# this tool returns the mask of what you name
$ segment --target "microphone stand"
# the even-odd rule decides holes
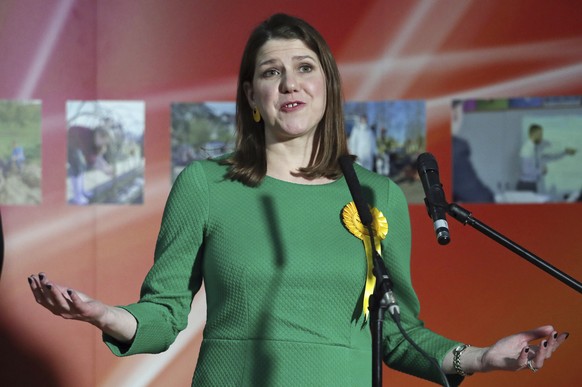
[[[374,291],[369,298],[370,326],[372,341],[372,386],[377,387],[382,387],[382,370],[383,366],[382,341],[383,324],[386,308],[393,317],[395,313],[399,313],[399,309],[392,291],[393,285],[392,281],[382,259],[374,247],[374,233],[370,223],[367,227],[370,238],[373,253],[373,272],[376,278],[376,283]]]
[[[376,279],[374,292],[369,296],[370,326],[372,341],[372,379],[374,387],[382,387],[382,369],[383,365],[382,336],[383,322],[385,311],[388,310],[392,318],[405,339],[438,370],[445,387],[449,386],[447,378],[439,364],[412,340],[400,323],[400,310],[393,292],[393,284],[382,259],[375,247],[373,221],[371,213],[363,198],[361,187],[353,166],[353,159],[349,156],[342,156],[338,160],[347,183],[361,221],[368,231],[372,253],[373,273]]]
[[[580,293],[582,293],[582,284],[567,274],[561,271],[545,261],[486,225],[473,217],[472,213],[455,203],[451,203],[447,205],[447,211],[451,216],[464,225],[469,225],[504,246],[544,271]]]

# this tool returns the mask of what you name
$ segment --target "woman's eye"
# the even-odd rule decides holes
[[[301,73],[302,72],[311,72],[312,70],[312,66],[310,65],[304,64],[306,65],[301,65],[299,69]]]
[[[275,69],[270,69],[263,72],[263,77],[267,78],[271,77],[276,76],[279,74],[279,71]]]

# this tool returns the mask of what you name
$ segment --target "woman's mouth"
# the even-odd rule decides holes
[[[303,105],[303,103],[298,101],[294,101],[282,105],[281,108],[281,110],[285,112],[289,112],[295,110],[299,107]]]

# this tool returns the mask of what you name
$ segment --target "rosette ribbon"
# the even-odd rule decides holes
[[[352,235],[363,241],[366,256],[367,268],[366,279],[364,289],[364,295],[362,301],[362,311],[366,322],[369,316],[369,298],[372,294],[375,287],[376,279],[373,273],[373,252],[368,229],[362,223],[355,204],[353,201],[345,206],[342,211],[342,220],[344,225]],[[381,241],[387,236],[388,230],[388,223],[386,217],[375,207],[370,208],[372,219],[372,227],[374,234],[374,248],[381,256]]]

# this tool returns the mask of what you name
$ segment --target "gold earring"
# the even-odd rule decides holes
[[[261,117],[260,113],[257,108],[258,107],[254,107],[252,112],[253,120],[257,123],[259,123],[261,121]]]

